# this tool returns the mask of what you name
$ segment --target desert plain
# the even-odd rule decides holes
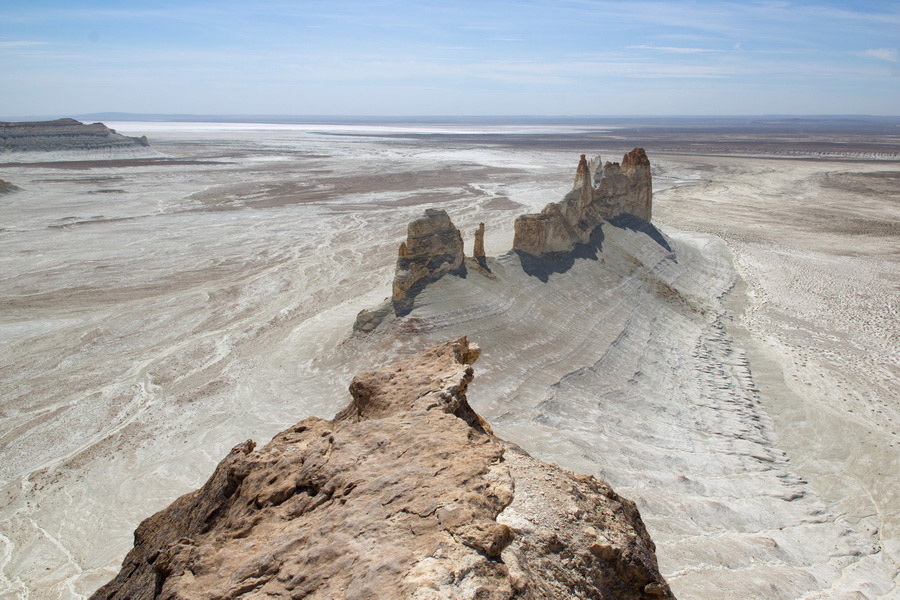
[[[900,124],[894,119],[772,121],[524,122],[106,123],[125,135],[147,136],[158,157],[0,163],[0,177],[22,188],[0,201],[0,598],[85,598],[116,573],[139,521],[201,484],[231,447],[249,438],[261,441],[308,415],[333,416],[353,374],[464,334],[483,348],[469,400],[499,435],[542,459],[604,479],[636,502],[655,542],[661,569],[678,598],[892,598],[900,586]],[[615,161],[637,145],[646,148],[654,172],[653,230],[604,224],[601,250],[550,273],[528,273],[511,249],[514,218],[560,199],[571,188],[579,153]],[[444,277],[421,293],[409,316],[388,318],[371,334],[352,331],[356,315],[389,297],[397,248],[409,222],[428,208],[444,208],[464,234],[468,254],[477,224],[484,222],[489,271]]]

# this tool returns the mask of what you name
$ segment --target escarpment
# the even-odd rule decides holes
[[[122,135],[102,123],[86,124],[71,118],[64,118],[51,121],[19,122],[0,122],[0,157],[22,153],[81,152],[128,153],[150,153],[147,137],[131,137]]]
[[[135,532],[135,545],[117,576],[92,596],[96,600],[280,598],[543,599],[582,597],[606,599],[673,598],[658,570],[653,545],[633,503],[619,496],[601,480],[577,475],[535,459],[494,436],[489,426],[470,408],[465,396],[480,349],[462,337],[377,371],[359,374],[350,386],[353,401],[331,421],[309,417],[281,433],[260,449],[251,440],[236,446],[218,466],[207,483],[143,522]]]
[[[572,251],[576,245],[589,243],[602,222],[627,214],[650,222],[652,214],[652,185],[649,159],[642,148],[636,148],[625,155],[621,164],[608,162],[602,164],[599,155],[588,164],[585,155],[581,155],[572,191],[566,195],[562,201],[548,204],[540,213],[522,215],[516,219],[513,250],[538,257]]]

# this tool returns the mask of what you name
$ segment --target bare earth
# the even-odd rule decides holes
[[[658,549],[661,570],[678,598],[892,598],[900,584],[900,321],[897,302],[900,273],[900,144],[884,125],[839,124],[808,131],[779,125],[755,134],[739,131],[559,127],[540,134],[507,126],[452,136],[423,131],[304,130],[302,126],[228,126],[108,123],[126,136],[147,134],[154,149],[172,158],[0,166],[0,177],[22,188],[0,201],[0,598],[84,598],[116,574],[139,521],[205,481],[230,448],[249,437],[261,442],[305,416],[333,417],[353,373],[381,366],[364,362],[373,345],[399,356],[464,333],[484,349],[472,396],[497,433],[539,457],[583,473],[599,475],[637,503]],[[570,186],[579,152],[616,160],[637,144],[645,146],[654,169],[654,221],[667,237],[672,253],[641,233],[607,227],[602,256],[538,284],[509,255],[514,217],[559,199]],[[475,226],[483,220],[495,277],[444,278],[421,295],[421,308],[372,337],[348,340],[355,315],[388,297],[396,252],[407,222],[429,207],[445,208],[464,234],[468,254]]]

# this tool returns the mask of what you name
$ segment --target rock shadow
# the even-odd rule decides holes
[[[609,223],[618,228],[644,233],[659,245],[669,252],[673,252],[672,248],[663,234],[651,223],[631,214],[622,214],[609,219]]]
[[[518,256],[523,269],[527,275],[534,277],[545,283],[549,280],[549,275],[567,272],[574,265],[576,260],[581,259],[598,260],[598,253],[602,251],[604,236],[602,225],[596,227],[587,243],[577,243],[571,252],[554,252],[538,256],[519,250],[513,250]]]

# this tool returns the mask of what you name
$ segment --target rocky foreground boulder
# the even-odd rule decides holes
[[[380,370],[357,375],[350,387],[352,402],[331,421],[310,417],[279,434],[262,449],[249,440],[235,447],[204,485],[143,522],[135,531],[135,543],[118,576],[91,597],[97,600],[276,598],[280,599],[552,599],[561,598],[628,599],[674,598],[657,568],[654,548],[635,506],[596,478],[580,476],[537,460],[498,438],[467,403],[466,393],[480,349],[462,337]]]

